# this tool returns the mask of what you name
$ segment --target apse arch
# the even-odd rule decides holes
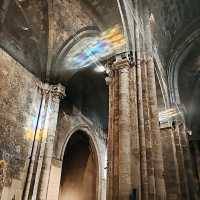
[[[167,64],[167,69],[168,81],[169,89],[170,103],[173,104],[177,104],[177,105],[181,104],[180,96],[178,86],[178,78],[179,72],[181,65],[186,57],[194,46],[194,42],[199,39],[200,39],[200,29],[198,25],[200,21],[200,19],[196,20],[191,26],[187,27],[186,29],[181,35],[180,40],[178,37],[178,40],[174,42],[176,46],[173,45],[171,49],[172,49],[170,54],[168,63]],[[184,38],[183,42],[182,42],[181,38]],[[190,31],[189,34],[188,33],[187,35],[188,31]]]
[[[97,141],[95,137],[92,129],[85,125],[80,125],[74,128],[69,131],[61,150],[60,155],[60,159],[63,166],[64,162],[65,154],[66,152],[71,139],[74,136],[78,133],[82,133],[87,139],[88,137],[88,141],[91,148],[91,150],[95,159],[97,175],[96,178],[96,196],[94,200],[100,200],[101,198],[101,192],[102,188],[101,187],[102,185],[101,180],[102,172],[101,157],[100,152]],[[62,168],[61,175],[63,170]]]
[[[200,33],[200,28],[197,26],[200,21],[200,19],[187,28],[185,32],[183,32],[179,38],[175,41],[171,48],[172,49],[170,54],[168,63],[167,68],[168,81],[170,97],[170,102],[171,106],[176,106],[180,113],[182,118],[186,121],[187,127],[188,129],[192,130],[192,134],[191,138],[197,137],[200,128],[198,125],[197,119],[199,119],[199,115],[200,111],[198,107],[199,95],[198,85],[200,84],[198,77],[199,77],[199,65],[197,61],[199,54],[197,50],[199,49]]]

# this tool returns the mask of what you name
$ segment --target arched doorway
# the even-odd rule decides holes
[[[90,138],[85,132],[81,131],[76,131],[71,137],[68,142],[63,159],[62,172],[61,177],[59,197],[59,200],[97,200],[98,196],[98,166],[97,155],[93,144]]]

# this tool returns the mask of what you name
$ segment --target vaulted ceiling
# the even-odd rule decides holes
[[[99,94],[103,95],[107,96],[102,74],[93,74],[92,69],[77,70],[74,77],[68,76],[69,73],[68,68],[64,68],[65,71],[61,70],[59,65],[54,62],[62,49],[69,43],[80,30],[91,30],[101,32],[117,24],[121,24],[120,16],[117,4],[117,0],[55,0],[51,1],[45,0],[0,0],[0,47],[5,50],[32,73],[43,81],[49,81],[53,83],[60,81],[75,91],[70,95],[71,101],[77,101],[77,96],[80,91],[87,90],[87,93],[83,98],[87,99],[87,108],[92,107],[92,112],[97,112],[99,116],[105,116],[100,120],[105,124],[106,111],[107,107],[106,103],[100,98],[97,104],[101,105],[99,111],[95,110],[93,103],[97,99]],[[190,31],[198,28],[198,23],[193,23],[200,18],[200,0],[155,0],[151,1],[147,0],[142,1],[149,6],[153,17],[152,24],[154,43],[158,50],[159,55],[164,66],[166,66],[169,59],[176,51],[177,46],[185,40]],[[188,97],[183,95],[188,93],[194,83],[193,79],[188,78],[190,86],[184,85],[184,77],[188,77],[193,68],[194,58],[188,55],[185,60],[183,65],[189,67],[182,67],[180,80],[181,96],[184,102],[188,102]],[[96,80],[96,84],[99,89],[99,93],[94,93],[94,87],[89,87],[91,82]],[[88,76],[91,75],[97,79],[91,81]],[[196,72],[190,76],[195,77]],[[198,48],[193,51],[198,53]],[[84,85],[82,89],[80,89],[80,85]],[[192,28],[187,28],[190,24]],[[66,56],[66,53],[61,56]]]
[[[48,57],[46,56],[56,56],[56,54],[66,41],[80,30],[89,26],[97,27],[97,29],[103,30],[121,22],[117,6],[117,2],[114,0],[103,1],[98,0],[94,1],[88,0],[53,0],[51,3],[45,0],[0,0],[0,46],[10,54],[32,73],[43,80],[46,80],[47,68],[47,63]],[[50,55],[49,48],[53,55]]]

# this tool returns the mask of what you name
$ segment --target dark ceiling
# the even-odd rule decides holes
[[[105,74],[103,73],[99,73],[95,72],[94,67],[90,67],[82,70],[73,76],[73,78],[68,82],[66,92],[66,100],[74,104],[78,109],[82,111],[82,113],[95,122],[97,126],[99,126],[104,129],[107,129],[108,107],[108,86],[106,85],[105,78]]]
[[[44,80],[45,76],[45,70],[47,58],[47,42],[48,28],[47,30],[48,22],[48,16],[47,5],[46,1],[38,0],[37,3],[34,1],[29,1],[7,0],[1,0],[1,10],[0,14],[1,18],[0,29],[0,46],[8,52],[12,56],[31,72],[40,78]]]

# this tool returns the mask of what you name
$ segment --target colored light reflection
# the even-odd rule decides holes
[[[87,48],[81,49],[81,48],[77,51],[72,54],[68,60],[69,64],[73,66],[77,67],[82,67],[87,66],[90,64],[97,62],[103,58],[104,58],[115,53],[118,49],[122,47],[125,43],[126,42],[124,36],[121,31],[119,26],[117,25],[112,28],[104,32],[98,37],[91,39],[91,41],[87,42],[86,47]]]

